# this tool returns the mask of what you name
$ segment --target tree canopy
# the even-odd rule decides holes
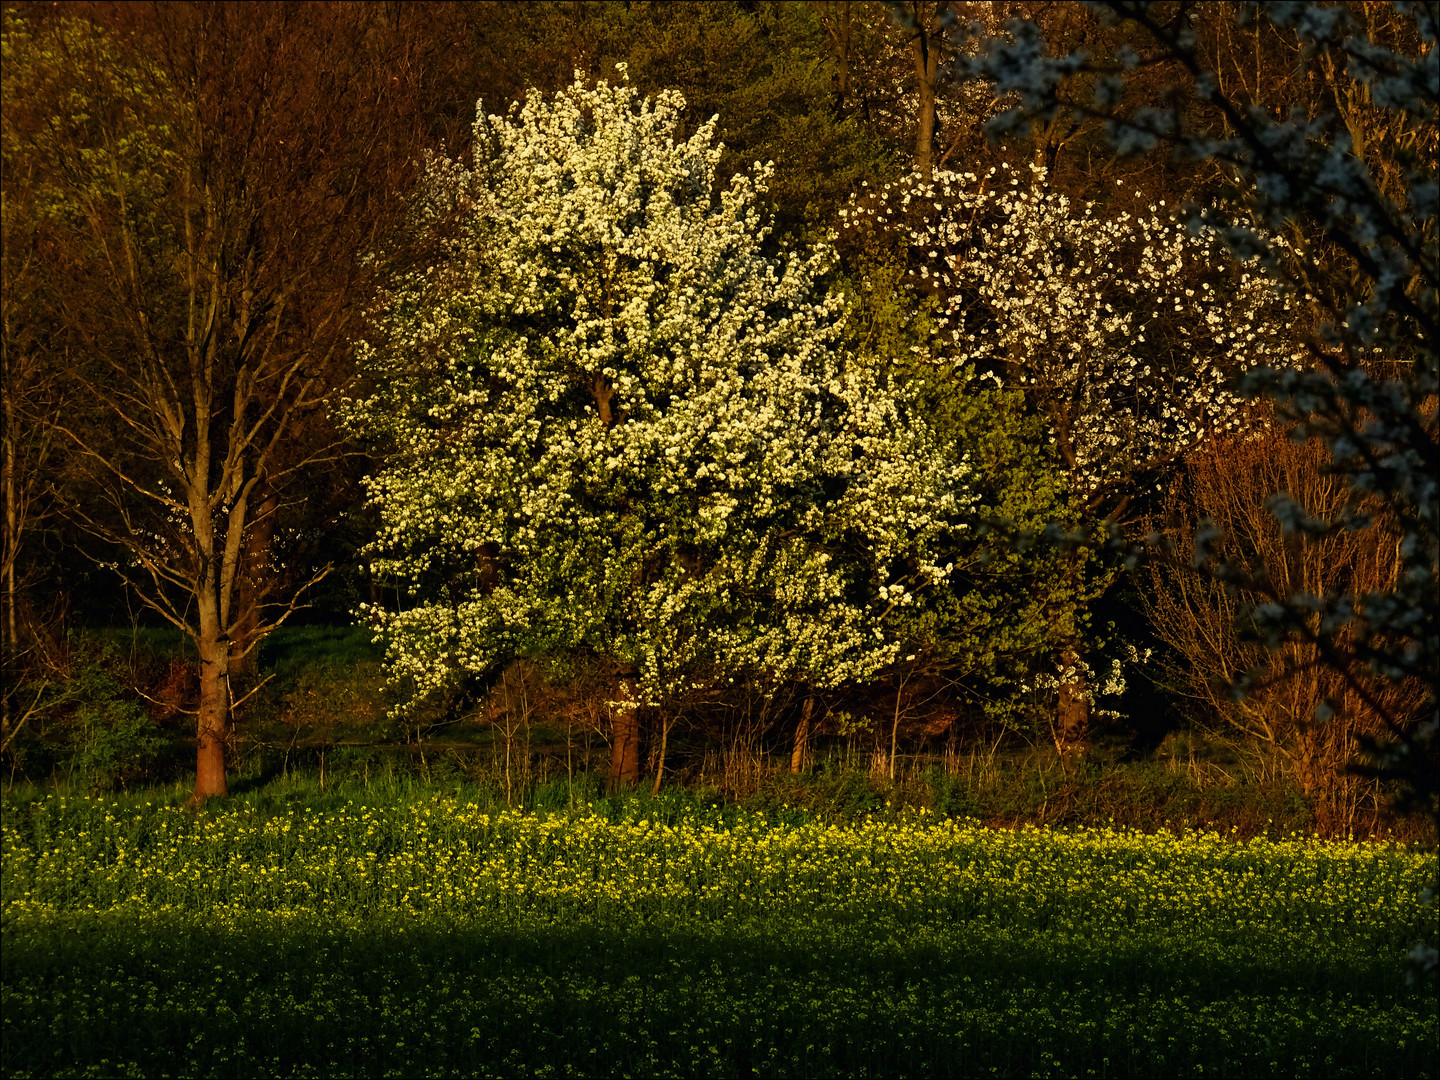
[[[702,680],[742,670],[830,685],[868,677],[898,652],[885,616],[946,575],[932,555],[938,543],[965,526],[965,465],[950,458],[883,375],[838,350],[844,303],[820,285],[832,257],[826,249],[768,257],[758,195],[769,173],[763,168],[715,191],[714,123],[677,139],[683,100],[676,91],[650,98],[602,79],[476,122],[473,168],[443,157],[431,160],[417,190],[411,228],[444,231],[436,264],[398,280],[359,362],[368,391],[346,404],[347,423],[385,463],[369,486],[382,520],[373,563],[411,586],[401,610],[370,612],[387,637],[393,668],[416,693],[434,692],[459,675],[484,676],[510,656],[584,649],[637,676],[640,700],[658,704]]]

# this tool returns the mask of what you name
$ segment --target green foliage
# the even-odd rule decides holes
[[[281,626],[267,635],[260,647],[261,668],[283,680],[294,675],[311,665],[323,664],[342,670],[350,666],[380,659],[382,651],[374,642],[372,633],[363,626],[308,626]]]
[[[70,671],[62,678],[22,681],[17,688],[16,701],[32,710],[29,725],[7,749],[13,769],[38,776],[56,770],[91,791],[104,792],[144,779],[154,779],[158,767],[174,744],[168,734],[155,722],[132,689],[127,688],[119,672],[136,668],[126,661],[116,640],[92,637],[73,642]]]
[[[169,746],[169,740],[163,735],[141,705],[125,692],[115,679],[98,666],[85,665],[72,674],[69,689],[77,703],[69,721],[71,746],[70,767],[95,789],[105,790],[147,773]]]
[[[775,164],[768,192],[776,207],[776,229],[779,234],[820,234],[834,219],[835,211],[862,181],[875,182],[892,171],[888,150],[852,119],[836,116],[832,103],[834,66],[821,24],[810,5],[794,2],[758,5],[751,9],[724,1],[682,5],[660,2],[627,5],[623,15],[611,8],[623,36],[595,52],[602,63],[625,60],[636,85],[652,93],[671,86],[684,93],[694,120],[719,116],[719,137],[727,150],[719,168],[722,180],[757,161]]]
[[[837,285],[850,302],[844,344],[867,365],[883,371],[911,400],[951,459],[966,462],[975,501],[969,511],[981,528],[949,535],[951,543],[936,559],[956,567],[943,583],[920,595],[921,602],[892,614],[894,631],[928,668],[960,681],[963,693],[990,718],[1023,730],[1033,730],[1038,710],[1020,688],[1034,671],[1051,665],[1060,642],[1088,628],[1086,605],[1104,586],[1053,548],[1035,545],[1018,551],[1004,534],[989,530],[988,522],[1006,522],[1006,529],[1039,531],[1052,522],[1076,523],[1064,474],[1056,462],[1043,418],[1028,408],[1023,392],[978,380],[972,369],[931,353],[933,301],[904,288],[908,268],[894,242],[876,231],[853,231],[848,238],[845,269]]]
[[[99,24],[83,18],[63,17],[34,22],[5,11],[0,46],[6,107],[3,146],[4,171],[8,181],[23,176],[26,184],[6,183],[6,201],[13,207],[19,199],[29,208],[28,228],[55,227],[65,235],[71,253],[85,251],[95,258],[120,254],[96,250],[87,225],[96,216],[118,215],[134,237],[157,241],[166,230],[158,207],[166,195],[176,161],[173,131],[178,98],[157,67],[122,46],[119,37]],[[125,257],[141,257],[140,251],[126,251]]]

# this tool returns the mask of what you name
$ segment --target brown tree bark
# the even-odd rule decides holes
[[[673,711],[667,709],[659,711],[658,722],[660,737],[660,743],[656,759],[656,772],[652,790],[652,796],[658,796],[660,791],[665,771],[669,734],[678,718]]]
[[[192,804],[203,804],[208,798],[228,796],[226,773],[226,744],[228,739],[231,706],[228,644],[220,638],[218,617],[202,618],[203,626],[199,643],[200,659],[200,702],[198,719],[196,781],[192,796]]]
[[[892,721],[892,727],[888,759],[888,777],[893,783],[896,773],[896,765],[898,746],[898,727],[904,711],[903,705],[904,699],[904,679],[896,689],[896,701]]]
[[[4,430],[0,434],[0,478],[4,491],[4,529],[2,562],[4,579],[4,617],[5,647],[7,651],[15,649],[17,638],[15,567],[19,545],[20,525],[19,501],[16,496],[15,471],[15,432],[17,426],[14,403],[7,384],[3,405],[4,415]]]
[[[0,478],[4,491],[4,531],[0,546],[0,569],[3,573],[3,625],[0,643],[0,663],[7,667],[18,652],[16,607],[17,595],[15,572],[20,536],[20,512],[15,487],[15,439],[16,427],[15,404],[11,394],[7,355],[3,383],[4,391],[4,427],[0,434]],[[0,732],[7,742],[11,732],[11,703],[9,690],[15,673],[4,670],[6,685],[0,688]]]
[[[852,28],[851,0],[833,0],[829,3],[817,5],[823,25],[828,36],[836,63],[836,71],[832,77],[833,97],[833,108],[837,116],[843,116],[846,112],[850,89],[850,71]]]
[[[809,762],[809,741],[811,730],[814,701],[813,696],[807,696],[803,704],[801,715],[796,729],[789,770],[795,775],[805,770]]]
[[[942,0],[932,8],[927,4],[914,0],[912,10],[915,20],[915,35],[910,43],[917,83],[917,124],[915,150],[915,169],[927,183],[932,179],[933,171],[936,118],[936,88],[942,36],[940,18],[948,6],[948,0]]]
[[[638,783],[641,769],[641,729],[638,700],[637,675],[633,668],[620,671],[615,704],[610,709],[612,731],[610,781],[612,787]]]
[[[1083,665],[1083,655],[1078,640],[1070,640],[1063,645],[1060,656],[1061,675],[1058,695],[1054,737],[1057,749],[1064,756],[1070,756],[1084,749],[1089,733],[1090,715],[1089,688]]]
[[[236,621],[229,652],[229,670],[231,677],[252,682],[259,674],[259,642],[261,622],[261,609],[271,585],[272,572],[270,565],[279,501],[274,491],[267,486],[244,542],[241,571],[238,577],[236,593]]]
[[[43,198],[33,181],[33,167],[8,157],[11,137],[7,129],[7,171],[3,211],[0,215],[0,399],[4,405],[0,424],[0,485],[3,489],[3,530],[0,534],[0,662],[0,726],[8,740],[17,730],[12,698],[23,669],[40,659],[53,659],[56,653],[42,647],[47,634],[22,613],[27,586],[34,576],[21,562],[25,536],[53,512],[55,501],[48,493],[62,466],[56,438],[42,419],[48,412],[65,408],[58,373],[66,368],[66,338],[46,315],[52,261],[48,256],[47,216],[37,205]],[[10,101],[6,100],[6,127],[10,127]],[[6,97],[21,96],[7,84]],[[24,649],[21,642],[21,627],[27,631]]]
[[[1082,556],[1079,551],[1071,551],[1065,558],[1062,588],[1052,615],[1053,630],[1059,645],[1058,654],[1059,680],[1053,730],[1053,737],[1058,752],[1065,758],[1083,749],[1089,734],[1091,689],[1088,683],[1084,661],[1084,648],[1080,632],[1083,606]]]

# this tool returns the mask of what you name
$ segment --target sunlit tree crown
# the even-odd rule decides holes
[[[692,684],[700,671],[756,671],[838,682],[874,671],[895,651],[882,629],[885,614],[944,573],[926,555],[964,506],[962,465],[946,461],[899,397],[837,351],[844,304],[816,288],[832,253],[768,255],[757,196],[768,173],[763,165],[716,193],[713,119],[684,140],[678,134],[683,102],[675,92],[645,100],[627,86],[577,84],[568,91],[477,122],[475,167],[437,157],[429,163],[416,194],[415,227],[438,238],[434,267],[397,283],[361,356],[369,390],[345,405],[345,420],[385,457],[385,468],[369,482],[383,524],[373,552],[377,571],[410,584],[414,605],[398,613],[370,612],[387,634],[395,674],[421,693],[530,649],[586,650],[635,668],[651,701]]]

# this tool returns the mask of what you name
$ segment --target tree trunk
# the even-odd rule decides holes
[[[1070,551],[1065,557],[1063,585],[1064,591],[1051,614],[1054,638],[1058,643],[1059,680],[1053,735],[1057,750],[1065,758],[1084,748],[1089,732],[1090,698],[1081,633],[1083,600],[1082,585],[1082,557],[1079,551]]]
[[[814,703],[813,696],[807,696],[804,702],[800,719],[796,730],[790,766],[791,774],[798,774],[807,767],[809,755],[809,740]]]
[[[16,412],[12,395],[7,392],[4,403],[4,431],[0,438],[0,475],[3,479],[4,510],[5,514],[3,560],[4,584],[4,623],[6,654],[13,655],[17,639],[15,565],[18,555],[20,528],[20,517],[16,489],[15,471],[16,443]]]
[[[192,803],[199,804],[212,797],[227,797],[225,747],[230,722],[229,649],[219,634],[219,623],[215,613],[202,613],[202,630],[198,645],[200,657],[200,700],[197,739],[197,771]]]
[[[837,70],[832,80],[834,97],[833,108],[836,115],[843,118],[847,108],[850,82],[851,20],[851,0],[841,0],[838,24],[831,29],[831,33],[837,65]]]
[[[255,679],[259,672],[259,649],[256,639],[260,621],[260,608],[267,591],[265,587],[271,575],[270,560],[274,537],[278,499],[274,491],[267,491],[245,539],[242,557],[242,568],[237,580],[235,609],[238,615],[230,649],[229,671],[232,678],[242,680],[247,684]]]
[[[897,695],[893,718],[890,745],[888,772],[889,779],[893,782],[896,774],[896,761],[898,742],[898,727],[902,715],[904,680],[896,690]]]
[[[610,772],[611,787],[638,783],[640,776],[640,728],[636,672],[627,669],[620,674],[616,703],[611,710],[612,732],[612,752]]]
[[[913,7],[916,23],[916,31],[911,45],[917,80],[918,110],[915,155],[916,170],[927,184],[933,175],[933,154],[936,120],[936,88],[939,54],[939,16],[946,5],[937,3],[933,17],[922,12],[923,4],[916,2]]]
[[[1062,671],[1058,693],[1055,735],[1057,750],[1064,756],[1072,755],[1084,748],[1089,732],[1090,707],[1088,686],[1079,642],[1071,639],[1062,646],[1060,661]]]
[[[19,515],[15,489],[14,460],[16,452],[16,419],[13,397],[7,377],[3,384],[7,392],[4,397],[4,429],[0,436],[0,475],[3,479],[4,514],[3,561],[3,640],[0,644],[0,660],[9,660],[17,655],[17,635],[15,565],[18,554],[19,532]],[[9,688],[16,676],[5,671],[6,686],[0,689],[0,729],[8,743],[11,724]]]
[[[660,791],[665,768],[666,756],[668,745],[668,734],[674,722],[674,718],[669,716],[665,710],[660,713],[660,734],[661,738],[658,753],[656,774],[652,790],[652,796],[658,796]]]

